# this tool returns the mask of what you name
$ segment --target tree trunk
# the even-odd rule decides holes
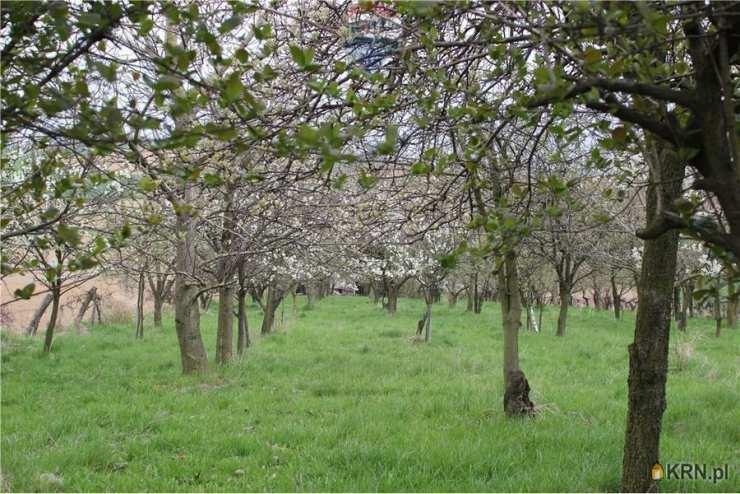
[[[694,284],[691,279],[686,285],[686,293],[685,295],[688,307],[689,318],[695,318],[694,311],[694,301],[693,296],[694,288]]]
[[[274,286],[270,286],[267,291],[267,301],[264,310],[264,315],[261,330],[261,335],[266,335],[272,332],[274,324],[276,311],[282,300],[282,294],[278,288]]]
[[[85,297],[82,302],[79,310],[74,322],[76,330],[79,336],[88,332],[82,322],[85,315],[91,303],[94,302],[97,295],[97,289],[93,287],[85,293]]]
[[[680,319],[681,305],[680,286],[674,286],[673,295],[673,309],[674,319],[677,323]]]
[[[674,229],[652,240],[645,240],[640,280],[638,287],[638,302],[634,341],[629,348],[628,408],[626,426],[621,489],[625,492],[657,492],[657,486],[650,476],[651,467],[660,460],[659,450],[662,416],[666,407],[665,387],[667,376],[668,353],[671,318],[671,305],[677,257],[678,233]],[[646,160],[649,164],[650,178],[646,204],[647,224],[652,225],[664,207],[668,207],[679,196],[684,172],[684,164],[671,153],[667,152],[667,144],[658,143],[647,137],[647,147]]]
[[[458,295],[457,293],[449,292],[448,295],[448,304],[449,308],[453,308],[455,307],[457,303]]]
[[[38,327],[42,318],[48,307],[52,303],[53,297],[51,292],[45,296],[40,305],[35,312],[33,317],[28,326],[26,330],[26,335],[31,336],[35,336],[38,330]]]
[[[686,286],[682,287],[683,302],[681,305],[680,317],[678,321],[678,329],[685,332],[687,328],[687,321],[688,301],[686,298],[686,291],[685,287]]]
[[[435,293],[431,290],[429,290],[425,293],[426,311],[425,333],[424,338],[425,342],[430,342],[431,338],[431,325],[432,307],[435,297]]]
[[[386,308],[388,313],[392,315],[396,313],[397,309],[397,305],[398,295],[399,286],[394,282],[389,282],[387,288],[387,299]]]
[[[233,304],[234,288],[231,286],[221,286],[219,290],[218,322],[217,329],[216,356],[216,362],[221,365],[227,364],[231,360],[233,351]]]
[[[237,354],[241,356],[244,353],[245,349],[249,347],[251,343],[249,338],[248,325],[246,297],[246,291],[239,291],[238,296],[238,327],[237,350]]]
[[[251,344],[249,336],[248,323],[247,306],[246,299],[247,295],[246,278],[243,262],[238,267],[238,277],[239,287],[237,292],[238,304],[238,311],[237,318],[238,324],[237,329],[238,333],[237,338],[237,354],[241,356],[244,352]]]
[[[499,289],[504,338],[503,349],[504,353],[503,357],[504,397],[504,409],[507,416],[525,416],[534,414],[534,406],[529,397],[530,388],[523,372],[519,369],[518,348],[518,332],[521,325],[521,304],[515,251],[508,251],[504,256],[504,261],[499,271]]]
[[[97,293],[93,301],[93,308],[90,321],[91,326],[95,325],[97,319],[97,324],[100,324],[102,322],[101,307],[100,309],[101,303],[101,298]]]
[[[617,286],[615,277],[613,275],[610,279],[612,293],[612,297],[614,313],[615,319],[619,320],[621,317],[621,296],[619,290]]]
[[[138,286],[137,293],[137,311],[136,332],[135,337],[141,339],[143,338],[144,332],[144,303],[145,281],[145,273],[146,272],[142,271],[139,276]],[[145,270],[147,269],[145,265]]]
[[[736,328],[737,322],[739,301],[737,292],[731,272],[728,272],[728,288],[727,317],[727,328]]]
[[[538,318],[537,316],[538,321],[537,324],[538,330],[542,330],[542,323],[544,308],[544,303],[543,296],[540,294],[537,298],[538,314]]]
[[[570,288],[565,285],[561,284],[559,292],[560,306],[557,327],[556,336],[564,336],[566,328],[567,316],[568,310],[570,303]]]
[[[48,354],[51,350],[52,342],[58,316],[61,293],[61,285],[55,282],[55,283],[51,290],[52,298],[52,305],[51,314],[47,325],[44,343],[44,347],[43,351]]]
[[[201,308],[203,312],[207,312],[210,306],[210,304],[212,300],[213,294],[209,292],[208,293],[204,293],[199,296],[200,300]]]
[[[312,282],[308,282],[306,285],[306,293],[307,299],[306,308],[310,310],[314,308],[315,302],[316,292],[316,288]]]
[[[175,325],[180,350],[183,373],[205,372],[207,368],[207,355],[200,331],[200,316],[197,297],[199,291],[189,276],[195,271],[196,255],[194,246],[195,226],[191,214],[187,211],[182,211],[177,214],[176,231],[178,236],[175,262],[176,270],[174,289]],[[192,200],[192,185],[185,185],[184,203],[189,204]]]
[[[474,313],[479,315],[482,311],[483,299],[483,293],[476,290],[474,301]]]
[[[714,313],[715,325],[716,329],[715,334],[716,337],[720,337],[721,334],[722,320],[721,299],[719,291],[719,287],[717,287],[717,291],[714,298]]]
[[[153,293],[153,323],[155,327],[161,328],[162,324],[162,312],[164,300],[162,296],[157,293]]]

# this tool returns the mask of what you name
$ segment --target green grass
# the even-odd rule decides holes
[[[552,308],[546,315],[543,333],[521,333],[521,365],[529,379],[540,412],[536,419],[510,420],[502,415],[501,330],[497,306],[487,303],[481,316],[464,312],[464,303],[453,309],[435,305],[432,343],[413,343],[409,340],[423,307],[417,300],[400,300],[398,315],[389,317],[365,298],[333,297],[287,321],[282,333],[256,340],[245,359],[198,377],[182,377],[172,320],[161,331],[148,328],[144,341],[134,340],[132,326],[95,327],[90,336],[59,336],[51,356],[41,355],[41,342],[4,336],[2,358],[2,481],[4,490],[39,491],[616,491],[619,485],[626,404],[627,346],[632,336],[633,313],[618,323],[607,313],[573,309],[566,337],[553,337],[556,314]],[[692,320],[687,335],[672,334],[673,342],[693,347],[693,355],[680,360],[672,349],[667,411],[663,421],[662,458],[667,462],[730,463],[730,479],[715,484],[705,481],[662,481],[662,491],[739,491],[738,330],[726,330],[720,339],[713,338],[713,321]],[[212,357],[216,319],[213,307],[201,325]],[[49,482],[47,472],[62,477],[63,483]],[[258,328],[259,316],[253,308],[252,328]]]

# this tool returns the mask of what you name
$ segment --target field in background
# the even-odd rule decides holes
[[[627,313],[623,322],[614,321],[610,313],[573,309],[565,338],[554,337],[556,310],[550,307],[542,334],[522,332],[520,342],[521,364],[533,389],[532,399],[541,409],[534,420],[507,420],[502,412],[501,329],[496,305],[487,303],[481,316],[464,312],[464,300],[455,309],[436,304],[430,345],[408,340],[423,309],[419,300],[401,299],[397,316],[391,317],[362,297],[334,297],[321,301],[314,310],[294,312],[288,300],[281,332],[263,339],[254,334],[261,316],[252,306],[250,325],[254,345],[244,359],[200,377],[182,377],[172,319],[166,320],[163,330],[146,329],[144,341],[133,340],[134,328],[126,325],[94,327],[90,336],[61,335],[50,356],[41,355],[41,342],[2,333],[2,489],[17,491],[389,491],[617,491],[619,486],[626,406],[627,345],[631,340],[635,315]],[[669,463],[683,461],[713,465],[730,464],[730,479],[714,484],[707,481],[662,481],[663,491],[740,491],[738,330],[726,329],[720,339],[713,338],[713,321],[694,319],[686,336],[673,331],[667,409],[663,422],[662,459]],[[215,340],[216,312],[213,306],[201,324],[212,359]]]
[[[91,287],[96,287],[101,298],[101,309],[103,321],[116,322],[133,320],[136,313],[137,280],[121,276],[101,275],[80,284],[71,289],[65,290],[61,298],[60,310],[55,333],[61,333],[71,329],[85,294]],[[4,307],[0,323],[2,329],[22,334],[26,329],[33,316],[46,294],[46,289],[30,275],[16,275],[7,276],[0,284],[0,302],[13,301]],[[16,289],[20,289],[30,283],[36,283],[36,294],[30,300],[16,300],[12,294]],[[39,325],[39,333],[43,335],[52,309],[48,308]],[[145,293],[145,307],[150,313],[153,305],[147,289]],[[86,322],[91,316],[90,312],[85,317]]]

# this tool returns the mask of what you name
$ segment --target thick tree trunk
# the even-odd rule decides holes
[[[570,303],[570,288],[566,286],[561,285],[559,292],[559,313],[557,327],[556,336],[564,336],[566,328],[568,310]]]
[[[629,348],[628,410],[627,415],[621,488],[626,492],[657,492],[657,486],[650,476],[651,467],[660,460],[659,450],[662,416],[666,407],[665,387],[667,376],[668,353],[671,318],[671,305],[677,257],[678,233],[674,230],[663,234],[654,240],[645,240],[640,281],[638,288],[638,302],[634,341]],[[663,208],[671,204],[680,193],[684,170],[683,164],[660,143],[654,143],[648,136],[646,160],[650,167],[651,184],[648,189],[646,210],[648,225],[652,224]]]
[[[234,288],[231,286],[221,286],[219,290],[218,322],[217,329],[216,356],[216,363],[223,365],[231,361],[233,350],[233,304]]]
[[[26,335],[35,336],[38,330],[38,327],[43,316],[53,299],[52,293],[50,292],[45,296],[40,305],[35,312],[33,317],[28,326],[26,330]]]
[[[58,316],[61,293],[61,285],[57,283],[51,288],[52,299],[51,306],[52,304],[51,314],[47,325],[44,343],[44,352],[48,354],[51,350],[54,332]]]
[[[310,310],[314,308],[316,295],[316,288],[312,282],[308,282],[306,285],[306,293],[307,299],[306,308]]]
[[[518,346],[518,332],[521,325],[521,304],[515,251],[509,251],[504,256],[504,261],[499,272],[499,288],[504,338],[503,349],[504,405],[504,409],[507,416],[525,416],[534,414],[534,406],[529,397],[530,389],[524,373],[519,369]]]
[[[176,230],[178,235],[175,264],[176,272],[174,288],[175,326],[180,350],[183,373],[205,372],[207,368],[207,355],[200,331],[200,315],[198,307],[198,289],[189,276],[195,271],[196,255],[194,247],[195,225],[189,212],[184,211],[177,214]],[[189,204],[192,199],[192,185],[185,185],[185,204]]]
[[[387,286],[387,296],[386,309],[389,314],[395,314],[397,310],[398,292],[400,287],[394,282],[389,282]]]
[[[153,293],[153,323],[155,327],[161,328],[162,324],[162,312],[164,300],[162,296],[157,293]]]
[[[282,300],[283,293],[276,286],[270,286],[267,291],[267,301],[264,308],[264,315],[261,328],[261,334],[266,335],[272,332],[274,325],[276,311]]]

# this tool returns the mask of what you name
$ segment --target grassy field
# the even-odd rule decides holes
[[[609,313],[573,309],[566,337],[554,337],[555,310],[546,313],[543,333],[521,333],[521,361],[540,411],[536,419],[507,420],[502,413],[501,353],[502,335],[497,306],[487,303],[481,316],[464,312],[464,307],[435,306],[432,343],[420,344],[409,341],[423,307],[418,300],[400,300],[398,314],[392,318],[362,297],[332,297],[309,311],[285,309],[285,323],[277,335],[256,338],[246,358],[200,377],[182,377],[172,321],[167,319],[163,331],[148,329],[143,341],[133,340],[133,326],[96,327],[90,336],[60,336],[50,357],[41,355],[41,342],[2,336],[2,488],[15,491],[613,491],[619,487],[626,403],[627,347],[632,335],[633,313],[616,323]],[[716,484],[709,481],[662,481],[662,491],[740,491],[739,330],[726,330],[722,338],[714,339],[712,321],[692,320],[687,335],[673,333],[667,409],[663,424],[662,459],[669,463],[684,461],[714,465],[729,463],[730,478]],[[213,307],[201,324],[212,357],[215,338],[216,314]],[[256,328],[260,315],[252,308],[251,328]]]

